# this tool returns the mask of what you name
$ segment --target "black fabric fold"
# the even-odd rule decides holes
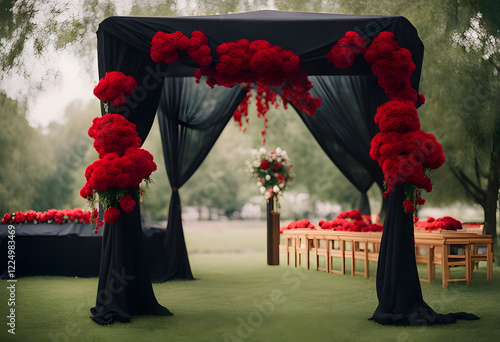
[[[182,186],[194,173],[206,157],[225,127],[243,98],[247,93],[239,87],[229,88],[219,87],[212,89],[204,84],[197,84],[193,77],[169,77],[164,80],[162,96],[158,110],[158,119],[162,141],[165,165],[170,184],[173,190],[171,196],[166,235],[163,244],[164,248],[161,262],[163,266],[152,269],[152,282],[163,282],[177,278],[194,280],[190,266],[183,231],[181,213],[181,204],[179,190]]]
[[[173,315],[168,309],[160,305],[156,299],[153,290],[143,245],[142,228],[140,220],[140,208],[137,204],[131,214],[121,211],[119,219],[113,224],[105,223],[104,228],[96,306],[91,309],[91,319],[98,324],[109,324],[115,321],[124,322],[129,322],[131,316],[149,314],[168,316]],[[134,200],[139,203],[137,191],[131,191]]]
[[[462,312],[457,313],[441,314],[437,313],[426,304],[423,299],[416,262],[414,237],[413,218],[412,213],[405,213],[402,205],[405,197],[403,187],[399,185],[390,195],[387,213],[384,226],[380,248],[377,270],[376,286],[379,303],[373,315],[372,319],[383,325],[426,325],[454,323],[458,319],[480,319],[475,315]]]

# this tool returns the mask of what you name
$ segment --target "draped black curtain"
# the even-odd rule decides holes
[[[211,89],[204,84],[196,84],[194,78],[170,77],[165,79],[162,95],[158,110],[158,117],[161,135],[166,169],[172,190],[166,235],[163,246],[165,254],[163,267],[152,270],[152,279],[156,282],[161,282],[176,278],[193,279],[189,263],[183,232],[181,216],[181,204],[179,194],[179,188],[186,182],[202,163],[246,93],[238,86],[231,88],[218,87]]]
[[[312,117],[298,110],[299,115],[327,155],[346,177],[361,193],[360,204],[360,211],[364,214],[370,214],[367,192],[374,182],[382,189],[384,176],[380,167],[369,155],[371,138],[378,132],[378,128],[373,119],[378,105],[385,101],[383,91],[378,85],[376,78],[372,75],[364,76],[315,76],[309,77],[313,85],[311,93],[322,100],[321,105]]]
[[[125,213],[122,209],[119,218],[114,224],[105,223],[104,228],[96,306],[91,309],[92,319],[97,323],[103,325],[113,323],[114,321],[129,322],[131,315],[149,314],[167,316],[173,315],[168,309],[160,305],[156,299],[153,290],[147,265],[143,244],[142,228],[140,220],[140,206],[136,205],[132,213]],[[139,203],[137,191],[131,191],[134,200]]]
[[[379,304],[373,315],[373,319],[380,324],[389,325],[426,325],[454,323],[458,319],[479,319],[475,315],[462,312],[445,314],[438,314],[427,305],[423,299],[418,272],[416,266],[413,221],[413,215],[405,213],[401,208],[405,197],[403,187],[399,185],[390,196],[388,211],[392,214],[387,216],[384,226],[378,261],[376,284],[377,293]]]

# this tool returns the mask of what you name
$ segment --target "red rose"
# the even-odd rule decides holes
[[[114,207],[111,207],[107,209],[104,214],[104,221],[109,222],[107,223],[112,224],[116,222],[119,217],[120,213],[120,210]]]
[[[124,95],[131,95],[137,85],[137,81],[131,76],[128,76],[120,72],[116,71],[111,71],[106,73],[105,77],[101,79],[97,85],[94,89],[94,95],[101,100],[106,102],[110,101],[112,105],[116,107],[121,106],[126,103],[126,99]]]
[[[414,204],[413,206],[413,201],[409,200],[406,200],[403,205],[406,213],[410,213],[414,211],[415,211]]]
[[[268,161],[264,160],[262,162],[261,160],[261,164],[260,167],[265,170],[269,168],[270,164]]]
[[[283,168],[282,167],[282,165],[278,163],[276,163],[275,165],[274,163],[274,168],[279,169]]]
[[[11,220],[12,216],[11,217],[10,213],[5,213],[3,218],[2,220],[2,224],[6,224]]]
[[[137,203],[133,200],[131,195],[129,194],[126,195],[120,198],[120,205],[123,210],[127,213],[131,213],[133,210],[136,204]]]

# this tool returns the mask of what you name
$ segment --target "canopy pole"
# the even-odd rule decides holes
[[[280,216],[274,196],[272,196],[267,202],[267,265],[279,265],[279,244],[280,236],[279,232],[280,226]]]

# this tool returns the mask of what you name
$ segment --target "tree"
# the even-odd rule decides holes
[[[52,166],[52,155],[46,145],[44,137],[36,130],[29,126],[25,118],[25,110],[15,101],[8,98],[0,92],[0,123],[0,173],[0,211],[2,216],[5,212],[35,210],[45,210],[47,205],[51,205],[57,197],[52,196],[44,186],[46,180],[54,170]]]
[[[353,2],[341,1],[342,8],[347,11],[362,14],[402,15],[409,19],[418,30],[425,47],[424,65],[421,80],[420,91],[428,96],[428,102],[419,109],[423,129],[434,134],[442,144],[447,160],[444,166],[432,175],[435,191],[428,196],[431,203],[438,204],[451,203],[458,201],[477,203],[483,208],[486,233],[496,237],[497,233],[496,222],[500,162],[499,157],[500,116],[498,112],[499,96],[498,97],[500,63],[499,30],[500,3],[494,0],[478,1],[426,1],[422,2],[386,1],[371,2],[366,0]]]

